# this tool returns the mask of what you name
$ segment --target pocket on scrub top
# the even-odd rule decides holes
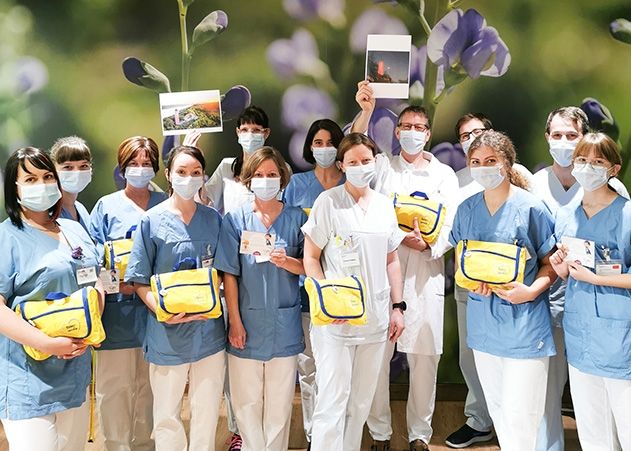
[[[294,306],[285,308],[278,308],[277,312],[275,329],[276,333],[276,341],[279,346],[288,347],[304,343],[304,339],[302,326],[301,305],[299,304]]]
[[[588,342],[589,353],[596,367],[605,371],[622,372],[629,373],[631,364],[631,320],[622,320],[598,318],[593,318]]]

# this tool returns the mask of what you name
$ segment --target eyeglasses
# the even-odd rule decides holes
[[[405,123],[401,123],[397,126],[402,130],[409,131],[413,129],[416,131],[421,132],[425,132],[429,130],[429,124],[417,124]]]
[[[472,134],[475,138],[476,137],[480,135],[485,131],[489,129],[486,128],[476,128],[468,132],[464,132],[459,135],[459,139],[461,143],[462,142],[468,140]]]
[[[589,160],[585,157],[577,156],[579,157],[574,158],[573,163],[576,165],[583,165],[588,164],[593,167],[596,167],[609,168],[610,164],[606,159],[601,158],[597,158],[593,160]]]

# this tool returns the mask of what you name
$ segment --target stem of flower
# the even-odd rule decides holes
[[[425,0],[420,0],[419,10],[418,14],[420,23],[427,37],[428,37],[431,32],[431,28],[425,17]]]
[[[462,2],[462,0],[452,0],[454,1],[450,1],[448,5],[448,10],[450,10],[450,11],[458,7]]]
[[[186,22],[187,9],[188,7],[184,5],[183,0],[177,0],[178,6],[181,43],[182,62],[181,83],[181,91],[188,91],[190,68],[191,57],[188,51],[188,42]]]

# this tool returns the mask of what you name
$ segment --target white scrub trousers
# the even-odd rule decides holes
[[[195,362],[171,366],[150,364],[150,382],[154,396],[153,415],[154,426],[153,435],[157,451],[214,451],[217,425],[225,374],[225,351],[221,351]],[[187,438],[181,416],[182,403],[187,380],[189,384],[188,393],[191,413],[190,430],[190,444],[187,446]]]
[[[569,364],[569,374],[571,391],[576,419],[578,436],[582,449],[592,451],[631,450],[631,380],[614,379],[591,375],[582,372]]]
[[[316,369],[312,349],[310,337],[310,329],[311,321],[309,312],[302,312],[302,324],[305,341],[305,350],[298,355],[298,360],[297,364],[298,372],[298,377],[301,393],[301,403],[302,409],[304,430],[307,441],[311,442],[312,420],[315,404],[316,389],[315,378],[315,373]]]
[[[537,431],[543,416],[545,404],[549,358],[523,359],[517,359],[495,356],[487,353],[473,350],[477,370],[501,449],[509,451],[534,451],[536,447]]]
[[[360,451],[363,427],[368,417],[375,392],[386,346],[386,342],[362,344],[350,344],[330,336],[316,327],[312,327],[312,345],[317,368],[316,377],[317,394],[313,422],[311,451]]]
[[[233,407],[236,419],[243,442],[242,451],[286,451],[288,447],[292,407],[295,390],[295,384],[297,364],[297,356],[279,357],[264,361],[238,357],[228,354],[229,365],[230,387]]]
[[[81,406],[41,417],[21,420],[9,420],[3,419],[2,423],[9,446],[10,451],[83,451],[87,445],[89,420],[89,398]]]
[[[97,351],[97,366],[96,387],[97,409],[99,417],[99,422],[104,438],[104,450],[109,451],[150,451],[154,449],[154,443],[151,437],[153,425],[153,397],[149,380],[149,364],[144,359],[141,348]]]

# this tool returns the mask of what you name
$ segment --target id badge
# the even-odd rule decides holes
[[[347,251],[349,252],[343,252],[341,256],[342,258],[342,267],[346,269],[356,267],[360,267],[359,253],[357,252]]]
[[[596,274],[604,276],[615,275],[620,275],[622,272],[622,260],[608,260],[606,261],[598,261],[596,264]]]
[[[78,285],[84,285],[94,283],[97,281],[97,274],[96,269],[93,265],[89,267],[82,267],[78,269],[76,273],[76,277]]]
[[[202,268],[208,268],[212,267],[214,258],[210,257],[203,257],[201,260]]]
[[[99,279],[100,278],[104,288],[104,291],[108,294],[114,294],[119,293],[120,289],[120,274],[118,269],[108,270],[102,267],[100,273]]]

